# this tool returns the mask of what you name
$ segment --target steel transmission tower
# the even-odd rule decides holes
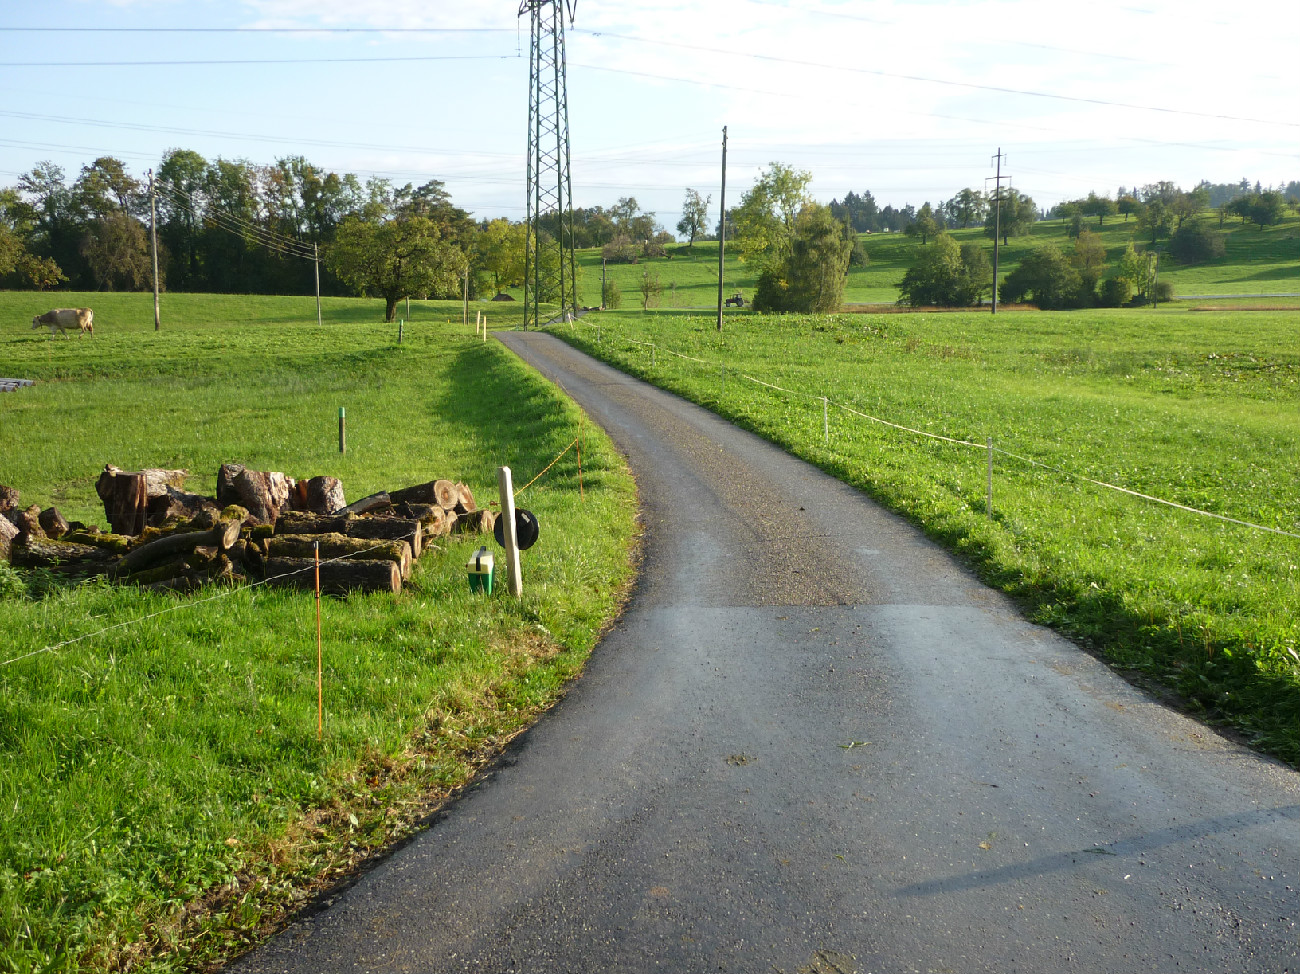
[[[529,129],[527,164],[528,189],[524,327],[537,327],[557,318],[570,321],[577,307],[566,75],[564,23],[566,13],[572,26],[577,0],[521,0],[518,16],[529,15],[531,22]],[[559,304],[558,315],[540,315],[540,302]]]

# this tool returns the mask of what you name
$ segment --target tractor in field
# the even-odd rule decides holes
[[[743,308],[745,304],[744,298],[740,292],[735,292],[731,297],[726,299],[724,303],[726,307],[732,307]]]

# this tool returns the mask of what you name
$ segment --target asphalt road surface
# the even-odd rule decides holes
[[[625,450],[639,483],[646,527],[643,572],[627,611],[563,702],[510,748],[495,770],[421,834],[319,910],[233,966],[239,972],[795,972],[881,974],[900,972],[1298,972],[1300,963],[1300,777],[1150,700],[1072,644],[1020,619],[1012,607],[910,527],[855,491],[705,412],[596,363],[546,335],[514,333],[500,339],[569,391]]]

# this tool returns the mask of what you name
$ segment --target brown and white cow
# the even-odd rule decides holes
[[[32,326],[33,330],[48,326],[51,334],[66,332],[78,327],[80,334],[93,334],[93,311],[89,308],[72,309],[68,308],[53,309],[32,319]]]

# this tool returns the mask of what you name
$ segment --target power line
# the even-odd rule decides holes
[[[672,42],[610,32],[575,29],[574,32],[600,38],[612,38],[630,42],[703,53],[713,56],[720,54],[760,61],[806,67],[952,87],[1037,98],[1128,109],[1201,118],[1300,128],[1300,122],[1272,120],[1154,106],[983,84],[892,72],[876,69],[829,64],[814,61]],[[679,79],[691,83],[690,79]]]
[[[517,28],[471,28],[386,27],[135,27],[36,26],[0,26],[0,32],[65,33],[196,33],[201,34],[224,33],[310,33],[333,34],[396,34],[515,33]]]
[[[286,65],[373,63],[504,60],[521,60],[520,53],[498,55],[445,55],[330,58],[274,59],[199,59],[132,61],[83,61],[59,60],[59,70],[78,67],[140,67]],[[49,61],[30,62],[0,62],[0,67],[27,67],[49,69]]]

